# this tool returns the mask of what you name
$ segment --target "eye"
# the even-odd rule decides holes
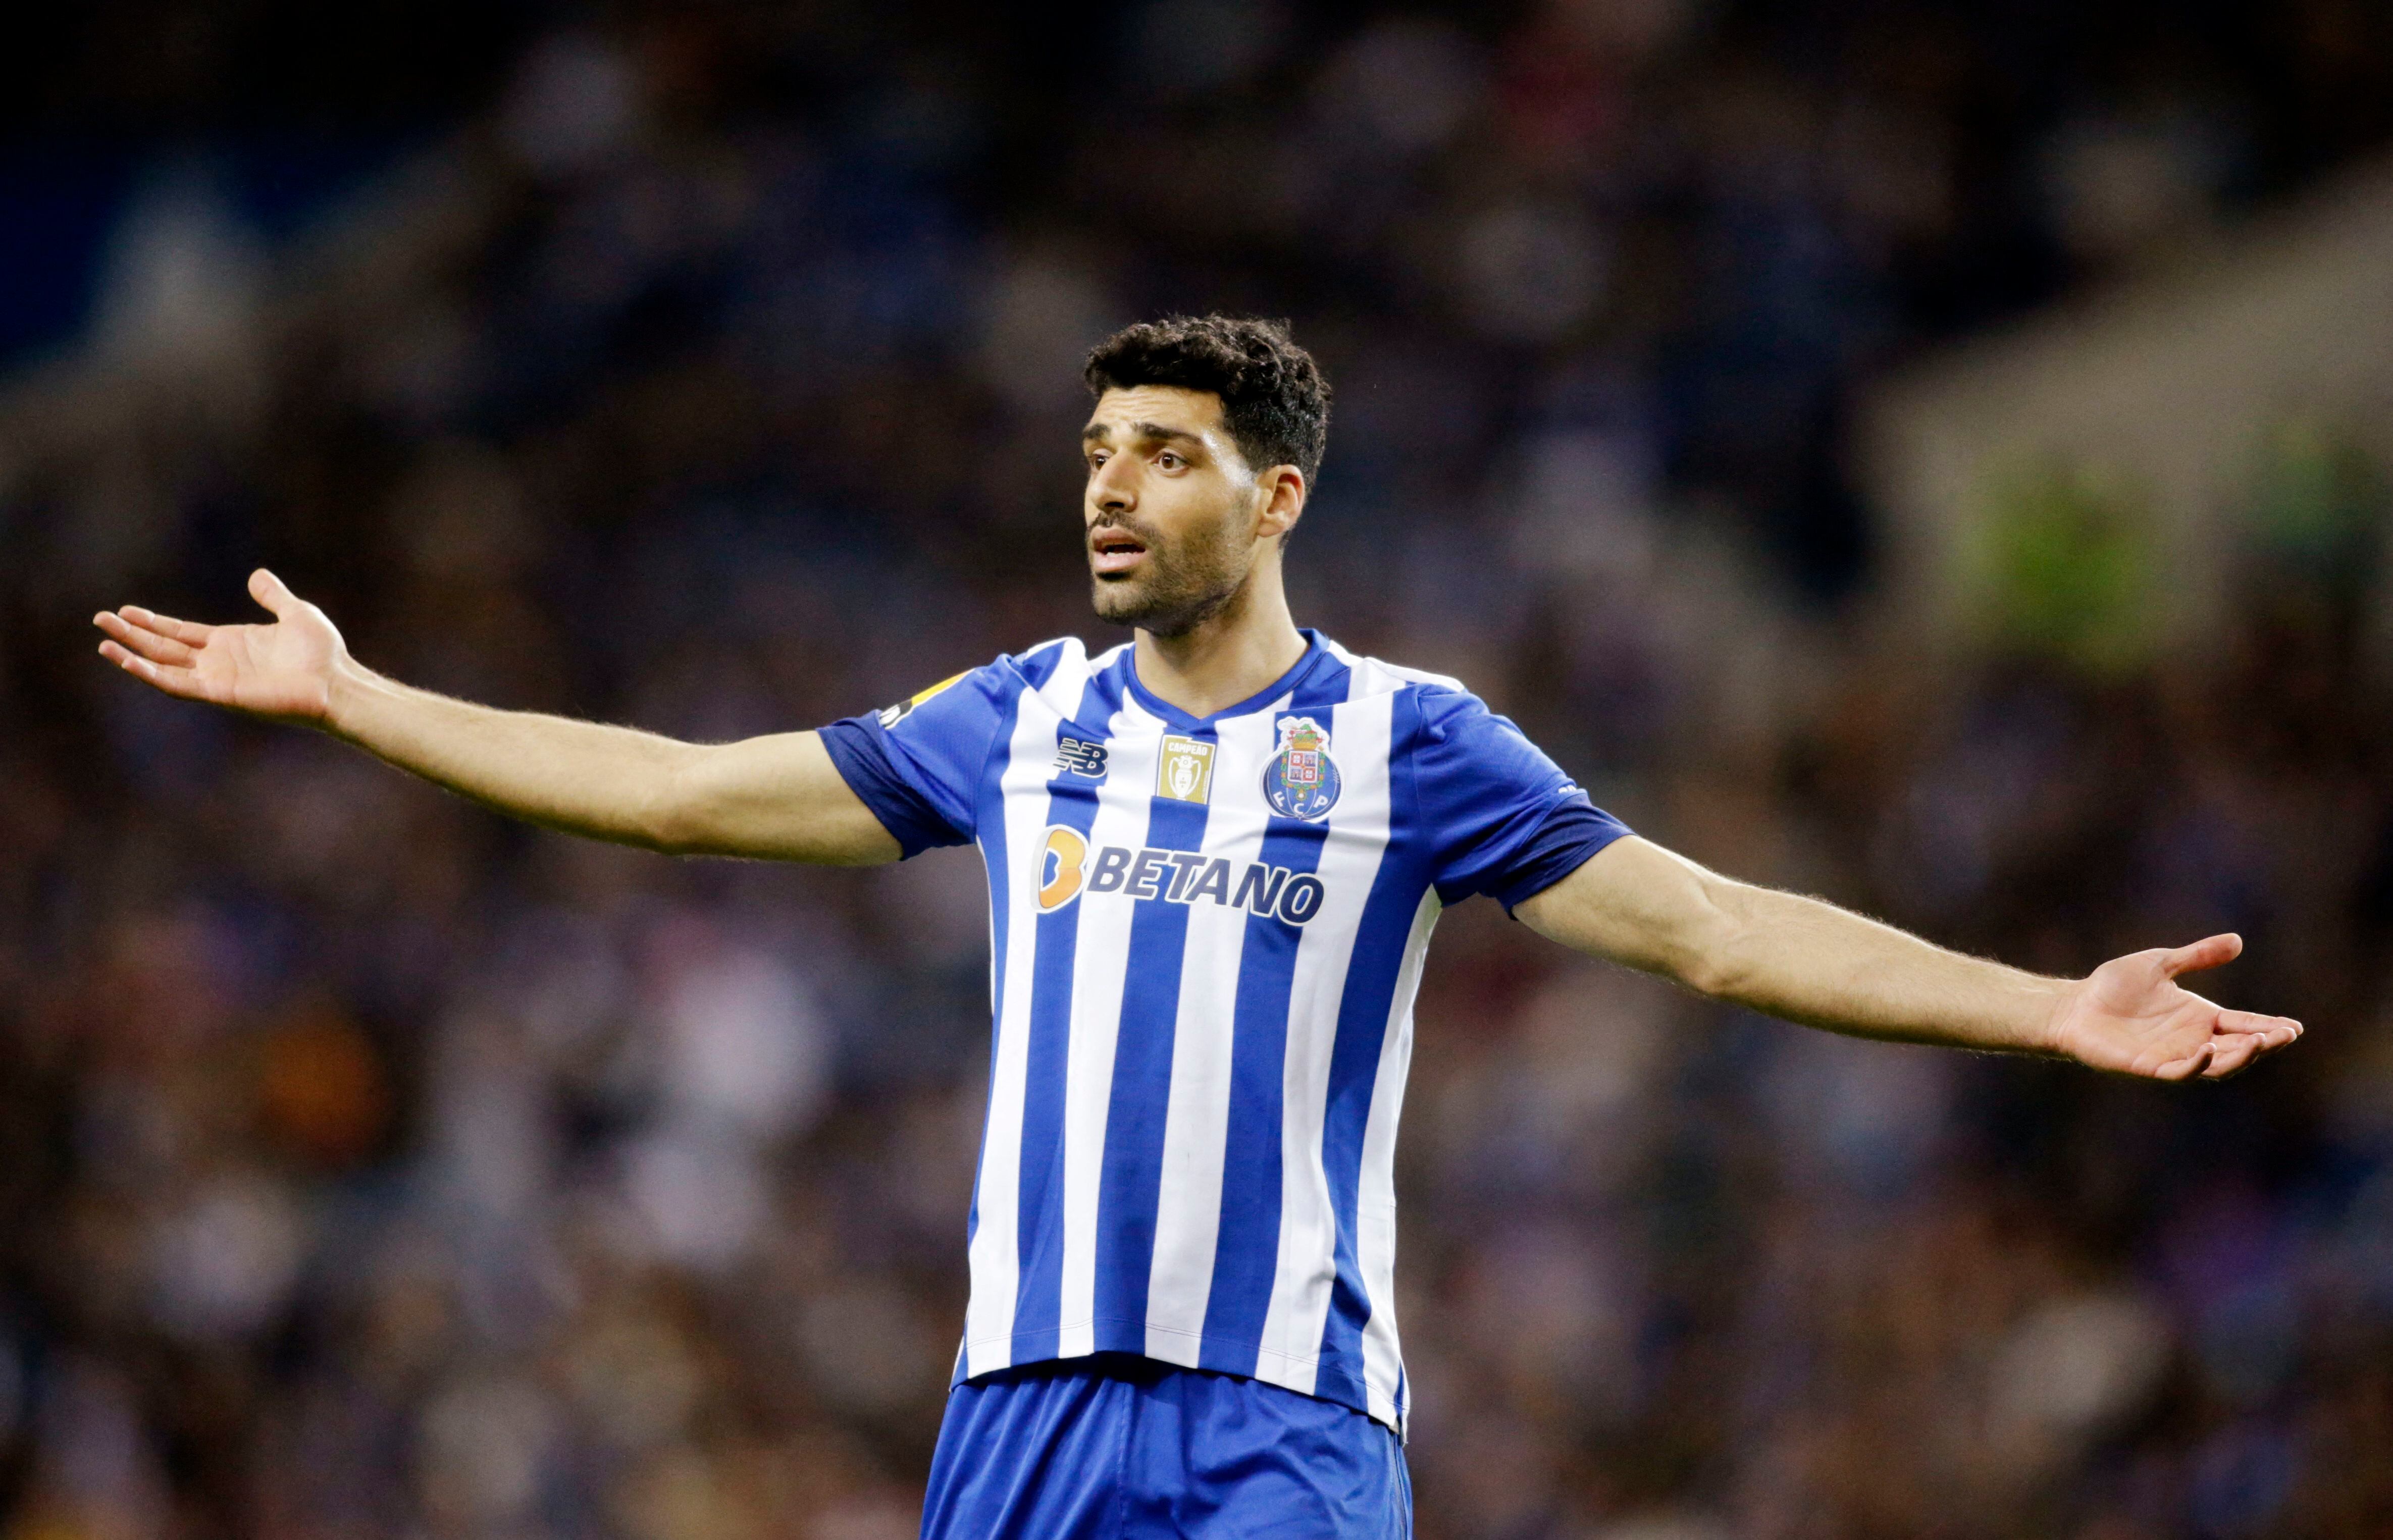
[[[1179,455],[1172,451],[1167,450],[1158,455],[1157,462],[1162,468],[1169,470],[1179,468],[1185,463]]]

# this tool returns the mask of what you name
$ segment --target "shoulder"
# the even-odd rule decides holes
[[[1092,656],[1079,637],[1067,636],[1046,641],[1019,652],[1002,656],[988,666],[996,680],[1016,692],[1033,696],[1062,716],[1073,716],[1090,687],[1109,681],[1118,694],[1120,677],[1130,668],[1131,644],[1126,641]]]
[[[1001,656],[987,666],[1018,678],[1029,688],[1040,688],[1056,678],[1085,675],[1100,659],[1110,659],[1111,651],[1092,659],[1081,639],[1069,635],[1042,641],[1026,648]]]
[[[1458,678],[1347,653],[1340,647],[1338,654],[1353,673],[1349,699],[1395,697],[1395,748],[1411,765],[1423,796],[1476,798],[1490,789],[1537,797],[1577,790],[1573,783],[1510,720],[1496,711]]]
[[[1033,695],[1052,700],[1066,712],[1089,682],[1115,665],[1128,645],[1091,657],[1079,638],[1066,636],[1000,656],[984,664],[957,672],[876,713],[883,728],[892,728],[919,713],[951,716],[977,706],[1004,708],[1021,696]]]
[[[1389,696],[1401,696],[1419,721],[1422,732],[1433,738],[1442,738],[1458,721],[1491,715],[1484,701],[1457,678],[1352,653],[1337,643],[1324,642],[1350,672],[1349,700],[1362,700]]]

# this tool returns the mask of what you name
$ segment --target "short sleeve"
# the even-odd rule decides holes
[[[957,675],[878,712],[837,721],[821,729],[821,738],[844,780],[898,842],[906,857],[935,846],[969,843],[974,837],[982,779],[1009,704],[1025,681],[1003,659]]]
[[[1629,831],[1618,820],[1594,807],[1583,790],[1510,721],[1489,711],[1476,697],[1458,690],[1424,690],[1419,697],[1419,737],[1413,758],[1416,800],[1432,854],[1435,885],[1442,900],[1449,904],[1476,894],[1488,894],[1510,908],[1563,879],[1593,855]]]

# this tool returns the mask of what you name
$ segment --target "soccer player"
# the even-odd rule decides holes
[[[249,585],[272,624],[209,627],[130,607],[97,617],[109,659],[165,692],[322,729],[445,787],[542,825],[661,851],[868,865],[969,841],[984,855],[991,906],[994,1050],[985,1138],[968,1228],[971,1299],[924,1509],[926,1537],[1393,1537],[1410,1533],[1410,1497],[1400,1445],[1409,1401],[1394,1319],[1393,1151],[1424,951],[1443,907],[1485,893],[1546,937],[1756,1011],[1856,1036],[2070,1058],[2101,1070],[2169,1080],[2225,1077],[2298,1038],[2297,1022],[2220,1009],[2176,982],[2238,955],[2233,934],[2117,958],[2081,980],[2041,977],[1946,950],[1822,902],[1733,881],[1632,835],[1458,682],[1361,657],[1293,622],[1283,589],[1282,544],[1301,516],[1326,446],[1328,390],[1312,358],[1277,324],[1210,316],[1129,327],[1090,355],[1083,527],[1096,612],[1133,636],[1093,658],[1068,637],[993,659],[875,714],[727,745],[688,745],[629,729],[488,709],[405,686],[355,662],[327,616],[261,569]]]

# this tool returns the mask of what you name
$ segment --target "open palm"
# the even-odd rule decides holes
[[[347,653],[339,633],[319,607],[301,600],[270,573],[262,568],[251,574],[250,594],[276,617],[274,623],[213,626],[177,620],[132,606],[97,615],[94,621],[107,635],[98,651],[124,671],[170,694],[278,719],[320,724],[328,713],[333,672]]]
[[[2178,948],[2157,948],[2130,954],[2107,962],[2074,986],[2054,1015],[2052,1032],[2055,1048],[2097,1069],[2170,1080],[2192,1077],[2223,1078],[2243,1069],[2259,1055],[2289,1045],[2301,1035],[2301,1024],[2292,1019],[2224,1009],[2177,984],[2178,974],[2221,965],[2241,954],[2243,943],[2235,934],[2219,934]]]

